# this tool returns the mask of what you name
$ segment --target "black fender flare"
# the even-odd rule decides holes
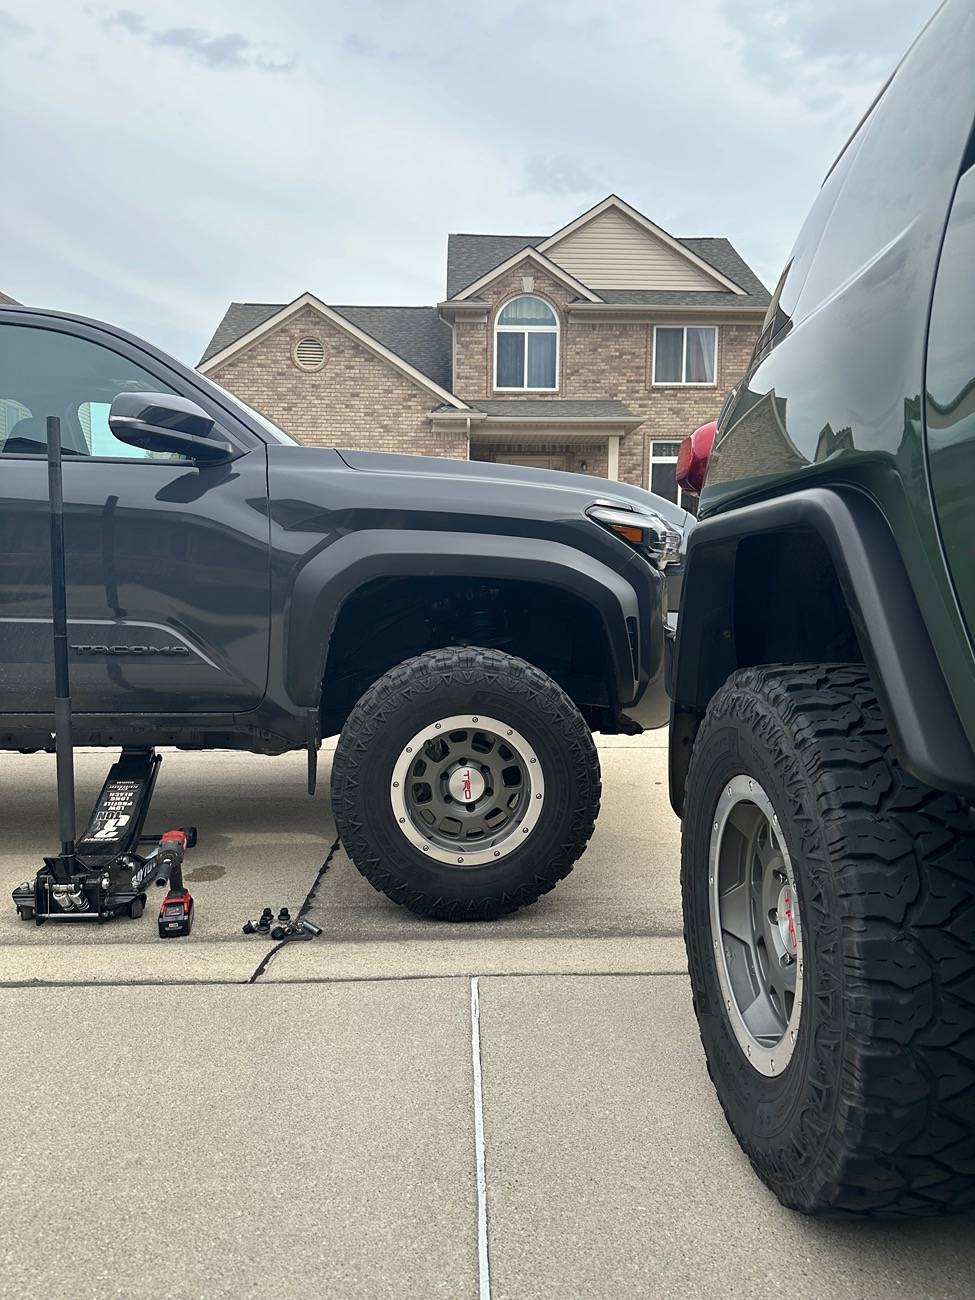
[[[694,735],[712,695],[738,666],[732,634],[736,548],[743,539],[764,533],[811,529],[820,537],[830,557],[865,663],[871,674],[898,759],[915,777],[936,788],[970,795],[975,789],[975,757],[954,705],[893,534],[878,506],[868,495],[854,489],[815,487],[731,510],[700,522],[689,537],[671,692],[670,789],[672,807],[679,814]]]
[[[556,542],[513,536],[415,530],[366,529],[343,535],[310,557],[295,578],[286,626],[284,654],[287,689],[291,698],[307,708],[317,705],[325,672],[330,639],[343,603],[355,591],[374,579],[389,577],[465,577],[538,582],[557,587],[582,598],[598,612],[605,633],[607,653],[615,692],[621,701],[633,699],[638,690],[626,619],[640,619],[638,595],[623,574],[576,549]]]

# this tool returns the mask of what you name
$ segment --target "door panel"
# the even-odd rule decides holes
[[[269,537],[265,448],[259,443],[228,464],[199,467],[171,456],[147,456],[112,440],[105,417],[113,391],[177,391],[174,385],[119,352],[59,331],[0,325],[0,639],[0,714],[50,710],[53,684],[51,637],[49,534],[44,417],[60,415],[67,453],[64,460],[65,530],[72,696],[79,713],[224,713],[256,707],[266,690],[269,617]],[[17,417],[3,426],[4,403]]]
[[[929,473],[942,542],[955,589],[970,635],[975,634],[975,461],[975,296],[972,282],[975,265],[975,163],[966,170],[959,180],[942,250],[930,322],[926,380],[926,424]]]

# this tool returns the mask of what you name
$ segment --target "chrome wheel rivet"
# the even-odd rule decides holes
[[[770,1070],[773,1074],[774,1073],[775,1065],[774,1059],[770,1059]]]
[[[476,716],[471,718],[473,723],[477,723],[479,720]]]
[[[537,793],[539,794],[536,794],[536,799],[540,799],[542,798],[542,794],[541,793]]]
[[[748,785],[749,791],[753,791],[754,789],[754,782],[750,780],[749,779]]]
[[[534,765],[538,761],[533,756],[530,760],[530,764]]]
[[[398,788],[399,786],[399,782],[394,780],[393,784],[393,788]]]
[[[509,737],[513,734],[512,729],[508,729],[506,733]]]
[[[429,851],[429,846],[424,844],[423,849],[424,853]]]
[[[400,819],[399,817],[399,823],[401,824],[405,824],[406,819],[401,817]]]
[[[437,723],[436,725],[435,723],[435,729],[441,729],[442,724],[441,723]]]
[[[458,859],[457,860],[459,864],[462,864],[464,860],[462,857],[458,857]]]
[[[413,753],[411,745],[406,747],[406,752],[409,753]]]
[[[718,830],[718,824],[716,820],[713,824],[713,830],[716,831]]]
[[[494,851],[494,855],[495,857],[499,857],[500,855],[500,851],[496,851],[498,850]]]
[[[523,826],[522,830],[523,835],[528,833],[530,828],[528,826]]]

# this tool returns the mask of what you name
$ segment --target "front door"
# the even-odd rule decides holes
[[[178,392],[206,406],[206,398],[162,362],[124,339],[60,320],[52,327],[36,316],[33,323],[0,322],[0,713],[48,713],[52,707],[51,597],[45,417],[60,417],[64,450],[65,538],[72,696],[77,712],[105,714],[225,714],[257,706],[266,690],[269,619],[269,534],[265,446],[253,437],[229,436],[242,454],[227,464],[199,467],[172,454],[150,453],[121,443],[110,432],[107,416],[112,399],[122,391]],[[227,423],[225,412],[207,409],[219,422]]]

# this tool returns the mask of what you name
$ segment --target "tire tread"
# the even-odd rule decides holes
[[[332,764],[332,806],[342,843],[356,867],[373,886],[399,904],[419,914],[454,921],[493,919],[531,904],[569,874],[592,836],[600,803],[601,788],[599,762],[591,734],[573,701],[555,681],[527,661],[496,650],[465,646],[430,651],[400,663],[375,682],[358,701],[344,727]],[[415,889],[399,870],[380,858],[366,829],[359,793],[359,771],[365,752],[401,707],[459,682],[475,687],[486,685],[522,699],[543,711],[573,765],[580,794],[573,807],[571,822],[552,855],[515,889],[463,902]]]
[[[843,1009],[835,1026],[841,1060],[835,1097],[823,1099],[824,1143],[816,1174],[791,1183],[782,1168],[771,1170],[740,1133],[736,1135],[759,1172],[786,1203],[805,1211],[912,1217],[941,1214],[975,1206],[975,825],[968,807],[958,796],[926,787],[901,768],[895,756],[868,672],[860,665],[750,667],[733,675],[713,700],[693,753],[687,783],[690,798],[709,727],[731,716],[769,736],[778,723],[791,738],[794,751],[782,768],[800,822],[805,808],[801,861],[814,890],[813,906],[803,905],[806,929],[820,916],[838,918],[836,984],[827,991],[834,1012]],[[815,896],[828,900],[821,912]]]

